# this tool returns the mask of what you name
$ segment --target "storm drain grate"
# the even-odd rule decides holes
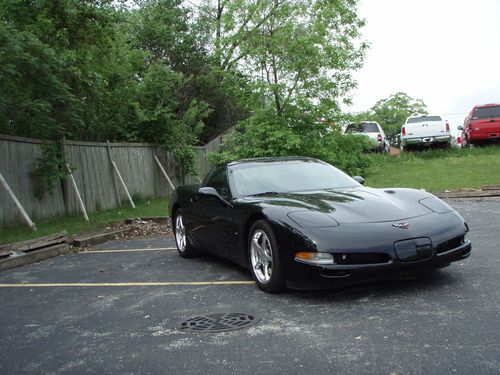
[[[179,324],[177,328],[182,331],[190,332],[211,333],[223,332],[241,329],[249,327],[260,321],[253,315],[238,313],[222,313],[218,314],[201,315],[189,318]]]

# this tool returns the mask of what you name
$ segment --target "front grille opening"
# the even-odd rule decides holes
[[[438,254],[441,253],[454,249],[464,244],[464,235],[460,236],[458,236],[451,239],[447,241],[441,243],[437,246],[436,250]]]
[[[334,254],[335,263],[341,265],[352,265],[375,264],[381,264],[390,262],[392,260],[388,254],[380,253],[346,253],[344,254]]]

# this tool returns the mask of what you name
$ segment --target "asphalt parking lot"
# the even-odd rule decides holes
[[[472,256],[443,270],[417,277],[397,279],[344,289],[318,292],[289,291],[278,295],[265,294],[256,288],[247,271],[223,260],[208,255],[189,260],[178,257],[171,239],[153,239],[109,242],[90,252],[67,255],[0,273],[0,373],[65,373],[262,374],[344,373],[355,374],[500,374],[500,200],[450,200],[471,226]],[[249,313],[260,319],[256,325],[242,330],[222,333],[187,333],[175,328],[182,320],[195,315],[228,312]]]

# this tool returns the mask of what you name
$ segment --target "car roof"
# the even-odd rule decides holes
[[[491,107],[500,106],[500,104],[490,103],[486,104],[476,105],[473,107],[473,110],[479,108],[484,108]]]
[[[319,160],[311,157],[291,156],[286,156],[284,157],[268,157],[254,158],[242,159],[234,161],[227,163],[228,167],[229,166],[248,163],[256,163],[254,162],[261,163],[269,162],[290,161],[313,161],[322,162]]]
[[[437,114],[416,114],[418,115],[414,115],[408,116],[408,118],[412,118],[429,117],[436,117],[434,116],[442,117],[441,115]]]

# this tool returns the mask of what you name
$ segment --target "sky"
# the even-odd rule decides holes
[[[500,0],[359,0],[359,15],[368,22],[362,30],[363,36],[371,45],[366,54],[364,67],[354,74],[359,86],[352,92],[353,104],[348,110],[355,112],[368,110],[380,99],[386,98],[401,90],[414,98],[423,99],[430,113],[445,115],[455,125],[459,125],[474,105],[485,103],[500,103]]]

